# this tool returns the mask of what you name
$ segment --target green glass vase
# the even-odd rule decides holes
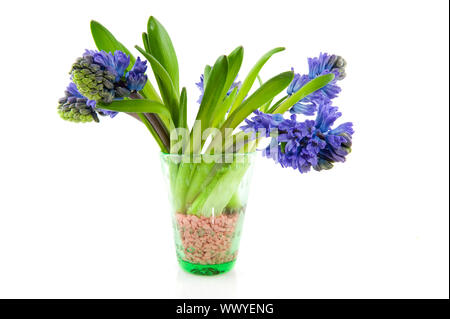
[[[169,195],[177,258],[182,269],[193,274],[202,275],[215,275],[227,272],[232,269],[237,257],[247,201],[252,170],[255,157],[255,153],[238,153],[236,154],[206,155],[189,155],[161,154],[162,167],[169,187]]]

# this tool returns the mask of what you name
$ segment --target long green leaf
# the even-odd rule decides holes
[[[287,71],[289,72],[284,72],[272,78],[266,82],[260,87],[249,97],[230,115],[222,126],[222,129],[229,128],[235,128],[246,118],[254,111],[263,105],[268,101],[272,99],[290,84],[295,74],[291,71]]]
[[[136,59],[124,45],[116,39],[110,31],[105,27],[96,21],[92,20],[90,24],[91,31],[93,38],[98,50],[102,50],[113,53],[117,50],[121,51],[130,56],[130,64],[127,69],[127,70],[131,69],[134,64]],[[154,100],[160,100],[160,99],[156,91],[148,80],[144,88],[141,92],[145,97]]]
[[[147,28],[148,37],[148,41],[150,52],[164,67],[166,69],[170,76],[176,91],[179,92],[179,76],[178,63],[175,51],[171,40],[166,30],[158,20],[151,16],[148,21]]]
[[[185,128],[187,128],[187,92],[185,87],[183,87],[181,93],[180,97],[180,101],[179,106],[180,104],[180,110],[178,127]]]
[[[238,91],[238,87],[235,87],[228,97],[227,96],[221,104],[217,107],[217,111],[215,113],[211,127],[217,128],[218,127],[222,125],[225,119],[225,116],[227,112],[230,108],[232,102],[236,96]]]
[[[204,94],[199,109],[194,126],[191,132],[190,145],[189,149],[195,153],[201,150],[203,144],[203,140],[201,145],[193,145],[193,134],[199,129],[203,134],[203,129],[209,128],[213,119],[215,107],[219,101],[221,94],[227,78],[228,66],[228,60],[226,56],[222,54],[216,61],[210,73],[207,86],[205,89]]]
[[[210,65],[206,65],[204,69],[203,87],[204,90],[206,87],[206,86],[209,76],[210,73],[212,68]]]
[[[270,99],[270,100],[260,107],[260,110],[265,113],[270,106],[270,105],[273,101],[273,99]],[[258,75],[257,77],[259,85],[261,86],[263,83],[263,82],[260,76]]]
[[[242,46],[239,46],[228,55],[228,70],[227,77],[224,88],[222,94],[224,98],[226,94],[230,88],[237,76],[239,71],[242,64],[243,59],[244,51]]]
[[[142,39],[144,46],[144,48],[146,52],[150,52],[150,49],[148,41],[148,36],[146,32],[143,32],[142,35]]]
[[[216,148],[221,144],[227,144],[231,137],[226,130],[228,128],[234,129],[241,123],[254,111],[259,108],[273,98],[290,84],[294,76],[293,71],[289,71],[280,74],[272,78],[266,82],[260,87],[234,111],[220,128],[221,134],[217,134],[208,147],[207,152],[208,153]]]
[[[320,76],[312,80],[306,84],[295,93],[288,98],[283,102],[276,107],[271,113],[278,113],[282,114],[289,110],[293,105],[305,97],[314,92],[322,88],[334,79],[334,73],[330,73],[325,75]]]
[[[227,77],[218,103],[213,111],[214,115],[211,121],[211,127],[216,128],[223,123],[226,114],[229,109],[231,104],[234,100],[235,94],[232,101],[227,95],[230,88],[237,76],[239,71],[242,64],[244,51],[242,46],[239,46],[228,55],[228,68]],[[224,100],[228,100],[226,104]]]
[[[159,102],[151,100],[143,99],[138,99],[134,100],[118,100],[114,101],[110,104],[106,105],[100,103],[97,108],[113,111],[119,112],[140,113],[152,113],[161,115],[170,118],[170,113],[167,107]]]
[[[91,30],[92,35],[95,43],[98,49],[113,53],[117,50],[121,51],[130,56],[130,64],[127,69],[129,70],[133,66],[136,59],[125,46],[116,39],[111,32],[97,21],[92,20],[90,24]]]
[[[273,113],[274,110],[284,101],[289,97],[289,95],[285,95],[285,96],[278,100],[275,104],[270,107],[270,105],[269,105],[265,108],[261,108],[261,112],[262,111],[265,113]]]
[[[199,195],[200,201],[203,205],[199,210],[203,216],[210,217],[215,212],[222,212],[227,204],[231,199],[233,195],[238,189],[239,185],[242,181],[242,178],[246,172],[250,164],[247,162],[245,163],[233,163],[228,166],[223,175],[218,174],[219,179],[216,180],[216,176],[214,176],[209,185],[205,187],[205,192],[208,197],[203,202],[201,199],[203,193]],[[191,204],[194,208],[198,205],[196,200]],[[214,187],[209,193],[210,185]]]
[[[253,85],[254,82],[261,69],[264,65],[270,58],[274,54],[286,49],[282,47],[278,47],[268,52],[262,56],[251,70],[244,81],[240,89],[235,101],[233,103],[230,113],[232,113],[242,102],[247,95]]]
[[[144,56],[149,62],[153,70],[158,83],[163,100],[164,104],[168,106],[171,112],[172,118],[177,125],[179,120],[179,98],[178,93],[175,88],[170,76],[164,66],[160,64],[158,60],[152,55],[148,53],[144,50],[138,46],[134,46],[138,51],[144,55]]]
[[[210,120],[214,110],[215,106],[219,101],[221,93],[225,84],[227,78],[228,66],[228,62],[227,57],[223,55],[218,58],[215,63],[210,73],[208,81],[208,85],[205,89],[204,93],[199,109],[196,120],[202,120],[202,127],[208,127],[210,124]]]

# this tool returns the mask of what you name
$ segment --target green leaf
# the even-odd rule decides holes
[[[196,121],[191,132],[190,145],[189,149],[195,153],[201,150],[204,141],[202,139],[201,145],[193,145],[193,134],[199,129],[202,134],[204,129],[209,128],[211,124],[216,106],[220,101],[221,94],[227,78],[228,66],[228,60],[226,56],[222,54],[216,61],[210,73],[207,87],[205,88],[203,97],[196,117]]]
[[[273,113],[274,110],[284,101],[290,96],[288,95],[286,95],[283,97],[279,100],[278,100],[271,108],[269,104],[266,108],[261,108],[261,112],[262,111],[266,113]]]
[[[260,109],[262,112],[266,112],[273,100],[274,99],[270,99],[270,100],[263,105],[262,105]],[[260,86],[264,83],[263,82],[260,76],[258,74],[257,79]]]
[[[213,111],[214,115],[211,121],[211,127],[216,128],[223,123],[226,114],[235,98],[237,91],[233,95],[232,99],[226,96],[229,90],[237,76],[243,61],[243,47],[239,46],[228,55],[228,68],[227,77],[220,97],[219,102]]]
[[[243,146],[253,140],[254,132],[248,132],[240,131],[235,134],[226,140],[223,146],[225,146],[223,148],[226,153],[234,152],[238,152]]]
[[[157,101],[161,101],[161,99],[160,97],[153,86],[148,79],[144,87],[140,92],[145,98]]]
[[[263,82],[260,76],[258,75],[257,77],[259,85],[261,86],[263,83]]]
[[[116,39],[111,32],[97,21],[92,20],[90,24],[91,31],[93,38],[98,50],[103,50],[106,52],[111,52],[113,53],[117,50],[121,51],[130,56],[130,63],[127,70],[130,70],[134,64],[136,59],[125,46]],[[154,100],[161,100],[153,87],[148,80],[144,88],[141,92],[147,98]]]
[[[230,113],[234,111],[242,102],[247,95],[253,85],[254,82],[261,69],[264,65],[270,58],[274,54],[286,49],[282,47],[278,47],[270,51],[263,55],[251,70],[244,81],[240,89],[235,101],[233,103]]]
[[[225,116],[238,92],[238,89],[239,88],[235,87],[228,97],[227,96],[221,104],[217,108],[217,110],[213,119],[211,127],[217,128],[218,127],[223,124],[223,122],[225,118]]]
[[[272,99],[290,84],[295,74],[291,71],[287,71],[289,72],[284,72],[272,78],[266,82],[260,87],[249,97],[230,115],[222,126],[222,131],[226,128],[235,128],[246,118],[254,111],[263,105],[267,102]]]
[[[138,46],[134,46],[138,51],[144,55],[144,56],[149,62],[151,66],[158,84],[165,105],[167,105],[170,109],[171,113],[174,123],[178,124],[179,120],[179,97],[170,76],[164,66],[160,64],[156,58]]]
[[[210,73],[212,68],[210,65],[206,65],[204,69],[204,72],[203,87],[205,90],[206,86],[209,76]]]
[[[187,92],[185,87],[183,87],[181,93],[180,97],[180,101],[179,106],[180,104],[180,110],[178,127],[185,128],[187,128]]]
[[[228,70],[227,77],[224,88],[222,94],[224,98],[236,78],[242,64],[244,51],[242,46],[239,46],[228,55]]]
[[[295,93],[288,98],[271,111],[274,113],[278,113],[282,114],[289,110],[293,105],[305,97],[314,92],[322,88],[334,79],[334,73],[330,73],[325,75],[320,76],[312,80],[306,84]]]
[[[92,20],[90,24],[91,30],[92,35],[95,43],[98,49],[113,53],[117,50],[119,50],[130,56],[130,64],[127,69],[128,70],[132,68],[136,59],[125,46],[116,39],[111,32],[98,22],[93,20]]]
[[[142,39],[144,46],[146,52],[150,52],[150,49],[148,41],[148,36],[146,32],[143,32],[142,35]]]
[[[227,57],[223,55],[218,58],[215,63],[210,73],[208,81],[209,85],[205,89],[204,93],[196,119],[203,121],[202,126],[207,128],[210,124],[214,109],[217,103],[219,102],[221,94],[227,78],[228,66],[228,62]]]
[[[178,63],[175,51],[171,40],[166,30],[158,20],[151,16],[148,21],[147,29],[148,37],[148,41],[150,52],[160,63],[167,71],[172,81],[176,91],[179,92],[179,76]]]
[[[98,108],[113,111],[119,112],[138,113],[152,113],[159,114],[166,117],[170,118],[170,113],[167,107],[159,102],[151,100],[145,99],[138,99],[134,100],[118,100],[114,101],[110,104],[106,105],[102,104],[98,104]]]
[[[215,164],[214,162],[208,163],[203,162],[196,164],[196,169],[192,177],[189,181],[189,186],[186,193],[186,204],[190,206],[194,200],[203,190],[205,185],[207,185],[214,175],[210,173]]]

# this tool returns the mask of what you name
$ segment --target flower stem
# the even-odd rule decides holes
[[[157,141],[163,151],[167,153],[170,148],[170,142],[169,135],[168,131],[166,127],[162,122],[158,115],[151,113],[143,113],[138,115],[139,117],[149,129]],[[131,99],[144,99],[138,92],[133,92],[130,96]],[[146,120],[144,121],[142,116],[144,116]]]
[[[158,134],[152,125],[147,118],[143,113],[138,113],[138,115],[140,119],[149,130],[155,138],[156,141],[160,147],[162,152],[168,152],[168,150],[162,141],[159,137]]]

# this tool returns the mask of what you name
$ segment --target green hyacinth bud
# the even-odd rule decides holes
[[[345,59],[340,56],[334,56],[334,61],[332,70],[337,70],[339,71],[339,75],[336,79],[341,80],[345,78],[346,76],[345,68],[347,63],[346,63]]]
[[[99,65],[93,63],[93,56],[88,55],[80,58],[73,64],[71,71],[72,79],[76,85],[81,94],[89,99],[101,102],[105,104],[111,103],[115,96],[114,83],[115,75],[106,70],[101,70]]]
[[[98,122],[98,116],[92,108],[86,104],[87,99],[83,98],[76,98],[72,96],[67,96],[60,99],[57,108],[58,112],[62,119],[69,121],[80,123],[78,122],[91,122],[93,121]]]
[[[319,160],[318,158],[317,166],[316,164],[313,168],[317,171],[325,170],[329,170],[329,169],[333,168],[333,163],[327,160],[320,158]]]

